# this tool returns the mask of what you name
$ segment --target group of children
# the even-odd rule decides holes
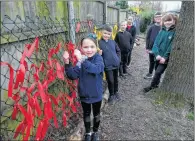
[[[149,55],[149,62],[150,60],[149,70],[148,74],[144,77],[145,79],[150,78],[152,78],[151,84],[143,90],[145,93],[153,89],[158,87],[160,82],[161,76],[163,74],[167,67],[169,60],[170,53],[172,49],[172,44],[175,34],[175,29],[178,19],[177,15],[171,14],[172,13],[167,14],[162,17],[161,13],[159,12],[157,12],[154,16],[154,22],[155,22],[148,30],[146,38],[146,51]],[[152,75],[153,71],[154,69],[155,71],[154,76]]]
[[[126,21],[121,22],[119,31],[116,35],[115,39],[111,40],[110,38],[112,34],[112,28],[106,24],[102,28],[102,38],[97,42],[96,36],[91,36],[92,34],[86,37],[81,40],[81,51],[75,48],[74,54],[78,61],[76,66],[72,66],[71,62],[69,60],[69,54],[66,50],[63,56],[65,64],[65,73],[69,79],[74,80],[79,78],[78,88],[78,92],[83,110],[83,118],[86,132],[85,137],[85,141],[94,141],[99,140],[98,130],[100,123],[100,111],[103,95],[103,74],[105,71],[106,79],[108,84],[109,96],[108,102],[111,103],[115,100],[121,100],[120,95],[118,91],[118,76],[122,76],[120,77],[124,79],[127,74],[127,67],[130,63],[131,58],[131,54],[135,40],[136,30],[132,23],[132,19],[129,19],[126,23]],[[161,73],[163,73],[166,68],[169,54],[171,50],[171,43],[173,39],[175,26],[175,18],[174,20],[170,14],[164,18],[163,26],[155,41],[154,41],[153,37],[153,33],[155,37],[157,33],[156,28],[149,29],[147,44],[148,53],[152,56],[151,54],[155,54],[153,56],[157,62],[155,75],[152,82],[151,86],[146,89],[150,90],[157,86]],[[91,132],[91,120],[90,122],[91,107],[93,110],[93,132]],[[156,19],[158,25],[160,20]],[[149,73],[152,74],[151,68]],[[151,33],[152,37],[149,37]],[[161,29],[157,28],[159,30]]]

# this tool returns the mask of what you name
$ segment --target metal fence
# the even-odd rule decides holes
[[[71,32],[69,27],[74,25],[76,34],[76,47],[79,47],[81,38],[90,32],[95,32],[99,34],[98,28],[102,27],[102,23],[94,20],[90,21],[81,21],[75,18],[71,24],[66,20],[57,18],[45,17],[36,17],[32,19],[27,16],[24,20],[18,15],[13,19],[6,15],[7,16],[2,17],[1,28],[1,73],[1,136],[2,140],[9,140],[16,139],[19,140],[27,138],[33,140],[39,138],[48,140],[65,139],[72,133],[78,124],[82,117],[82,110],[78,103],[78,99],[73,96],[76,91],[76,81],[70,81],[65,77],[63,80],[57,72],[63,73],[63,62],[62,57],[64,50],[69,50],[70,44],[68,44],[70,40]],[[22,60],[25,51],[29,52],[37,40],[37,36],[39,42],[38,51],[35,48],[31,55],[27,55],[21,64]],[[48,109],[46,105],[47,102],[50,107],[49,109],[52,114],[49,121],[44,123],[46,114],[48,117]],[[41,87],[44,87],[44,93],[49,97],[45,103],[41,96]],[[44,134],[38,134],[47,128],[48,126],[48,131]],[[28,123],[29,115],[32,119],[33,123]],[[11,80],[13,80],[13,86],[9,88]],[[12,88],[12,96],[10,96],[10,91]],[[11,66],[13,69],[13,74],[11,72]],[[5,66],[2,62],[8,63]],[[53,61],[51,65],[49,60]],[[25,66],[25,72],[22,68]],[[73,103],[71,103],[71,98],[73,99]],[[51,101],[50,106],[49,104],[50,99]],[[47,126],[43,128],[40,126]],[[54,53],[51,52],[55,49]],[[13,75],[13,79],[10,77]],[[75,110],[76,107],[77,113]]]
[[[56,115],[56,120],[58,123],[58,128],[55,127],[56,123],[53,116],[49,123],[49,129],[44,139],[65,139],[74,129],[77,125],[81,116],[81,109],[77,104],[78,99],[73,97],[72,95],[76,90],[76,83],[65,78],[62,80],[58,75],[58,67],[60,67],[63,74],[63,63],[62,56],[65,49],[67,49],[67,43],[69,39],[68,34],[68,23],[62,19],[60,21],[38,17],[34,20],[30,19],[30,17],[26,17],[27,21],[23,21],[18,15],[15,19],[5,16],[1,24],[2,29],[1,38],[1,62],[7,62],[13,68],[13,89],[12,97],[8,97],[9,92],[12,88],[9,88],[11,79],[10,69],[6,66],[1,66],[1,136],[3,140],[12,140],[17,131],[20,132],[16,140],[22,139],[22,135],[27,135],[27,129],[25,130],[19,129],[19,125],[24,121],[25,114],[24,110],[31,116],[33,117],[33,122],[30,134],[30,139],[35,139],[38,133],[38,127],[43,119],[45,118],[46,112],[46,103],[50,100],[52,100],[52,113]],[[22,78],[20,73],[22,64],[22,58],[27,47],[30,43],[32,48],[35,37],[39,37],[39,45],[38,52],[34,51],[31,56],[25,57],[25,70],[23,83],[19,83]],[[37,82],[40,82],[42,87],[45,86],[44,94],[48,96],[52,95],[48,101],[44,103],[40,95],[34,96],[41,91]],[[77,108],[77,114],[70,106],[70,102],[69,98],[73,98],[73,104],[71,104]],[[62,120],[63,114],[66,114],[67,126],[64,127],[63,124],[66,120]],[[35,100],[39,106],[39,109],[28,101]],[[52,49],[59,49],[51,56]],[[51,60],[53,64],[50,66],[48,60]],[[29,107],[32,111],[32,115],[29,114]],[[45,70],[36,71],[41,68]],[[78,40],[82,36],[77,36]],[[38,110],[41,110],[39,115],[37,110]],[[20,85],[16,86],[17,81]],[[32,88],[30,92],[29,91],[30,86]],[[47,85],[43,84],[47,81]],[[59,43],[61,43],[61,49],[59,44]]]

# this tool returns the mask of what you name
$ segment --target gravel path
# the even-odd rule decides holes
[[[154,99],[143,93],[142,90],[144,87],[150,84],[150,80],[143,79],[143,76],[147,73],[148,69],[148,56],[145,52],[144,46],[144,42],[141,38],[141,46],[133,48],[131,66],[128,71],[130,75],[127,76],[127,79],[119,80],[119,91],[121,95],[122,100],[116,102],[111,105],[110,104],[106,104],[102,111],[102,117],[100,131],[102,140],[164,140],[194,140],[194,121],[190,120],[185,117],[188,112],[184,109],[172,108],[161,105],[154,104]]]

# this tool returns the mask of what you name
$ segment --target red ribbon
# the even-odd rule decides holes
[[[80,27],[81,25],[79,21],[76,26],[76,30],[75,30],[77,34],[80,30]]]
[[[88,21],[88,24],[91,29],[92,26],[92,21]]]
[[[47,98],[42,85],[40,81],[38,81],[38,87],[41,98],[43,102],[43,103],[47,102]]]
[[[23,134],[25,130],[27,125],[25,120],[21,122],[16,129],[14,136],[14,139],[18,137],[17,136],[20,134],[18,133],[22,133]]]
[[[14,89],[17,89],[20,82],[22,85],[24,81],[25,72],[25,68],[24,64],[20,64],[20,67],[18,71],[17,72],[16,81],[14,87]]]
[[[37,100],[36,96],[32,99],[34,99],[35,110],[36,110],[38,116],[40,117],[42,112],[41,113],[41,109]]]
[[[8,97],[12,97],[13,85],[13,81],[14,71],[12,67],[9,63],[4,62],[0,62],[0,65],[7,65],[9,67],[10,73],[9,72],[10,76],[8,88]]]
[[[31,46],[32,47],[28,46],[29,49],[27,53],[25,53],[27,57],[31,57],[32,54],[35,48],[36,48],[37,53],[38,52],[38,48],[39,40],[37,37],[34,42],[33,42]]]
[[[46,134],[47,130],[49,126],[49,120],[53,118],[55,127],[58,128],[58,122],[55,113],[60,110],[58,106],[61,100],[62,106],[62,110],[64,111],[62,117],[63,121],[63,125],[66,126],[68,118],[70,115],[70,110],[66,111],[66,107],[69,106],[74,114],[77,110],[78,103],[74,103],[74,99],[76,98],[76,86],[73,81],[64,78],[64,67],[60,65],[59,61],[55,59],[51,59],[53,55],[58,53],[61,47],[61,42],[56,47],[49,50],[48,57],[48,62],[47,60],[48,67],[44,67],[45,63],[43,62],[40,63],[40,67],[34,64],[31,65],[30,70],[28,70],[28,65],[26,61],[25,62],[26,57],[30,58],[35,50],[38,51],[39,40],[37,37],[32,44],[27,44],[24,49],[24,51],[20,60],[20,65],[17,71],[15,84],[14,81],[14,71],[11,65],[5,62],[1,62],[1,65],[5,65],[9,67],[10,72],[10,76],[8,90],[8,97],[12,98],[15,102],[12,114],[11,116],[14,121],[20,111],[24,115],[24,120],[17,126],[14,136],[14,140],[19,134],[23,134],[23,140],[28,140],[32,129],[34,125],[34,117],[41,117],[44,113],[44,118],[40,120],[36,133],[36,140],[43,140]],[[60,79],[65,81],[69,86],[72,93],[71,97],[65,93],[61,93],[56,97],[48,93],[48,85],[56,79],[56,75]],[[24,81],[26,73],[26,71],[30,71],[33,67],[35,71],[32,73],[34,80],[30,87],[23,86]],[[65,45],[67,45],[70,56],[71,61],[72,61],[74,65],[77,61],[74,55],[74,51],[75,47],[73,43],[69,43]],[[21,98],[18,91],[25,92],[27,96],[27,108],[23,107],[19,102]],[[45,79],[41,81],[39,76],[39,72],[46,72]],[[37,99],[39,96],[44,105],[42,107]],[[12,95],[13,89],[18,90],[17,94]],[[28,76],[28,82],[32,78],[30,72]],[[56,64],[56,72],[54,72],[54,68],[53,64]],[[68,101],[67,103],[66,98]]]

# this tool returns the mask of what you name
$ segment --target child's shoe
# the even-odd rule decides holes
[[[84,137],[84,141],[91,141],[91,134],[90,133],[86,133]]]
[[[113,103],[115,99],[115,95],[111,95],[108,99],[108,103],[112,104]]]
[[[99,136],[98,132],[95,132],[92,134],[91,141],[99,141]]]
[[[115,95],[115,96],[117,100],[121,100],[121,97],[119,93],[117,92]]]

